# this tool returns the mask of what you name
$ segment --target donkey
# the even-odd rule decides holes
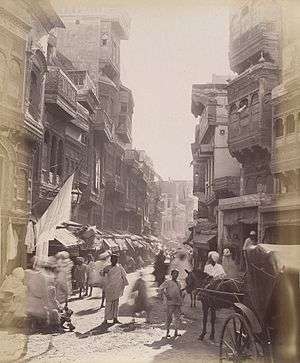
[[[191,295],[191,307],[195,306],[197,297],[198,295],[202,304],[203,316],[203,322],[202,331],[199,337],[199,340],[203,340],[206,334],[207,323],[209,310],[211,314],[211,327],[210,340],[214,340],[215,330],[216,310],[224,308],[232,308],[235,302],[242,302],[244,287],[245,284],[244,279],[241,280],[225,278],[219,279],[214,279],[206,273],[200,270],[194,270],[190,272],[186,270],[187,274],[186,283],[186,292]],[[204,288],[210,290],[209,292],[197,292],[198,288]]]

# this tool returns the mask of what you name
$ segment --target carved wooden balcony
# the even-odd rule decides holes
[[[116,129],[116,133],[122,142],[126,143],[130,143],[132,142],[131,131],[131,122],[132,124],[130,117],[126,115],[120,115],[119,119],[119,123]]]
[[[96,135],[100,136],[101,137],[106,141],[108,142],[112,142],[113,136],[113,123],[105,111],[101,109],[97,109],[96,113],[95,122],[95,127],[94,125]]]
[[[238,196],[239,195],[240,187],[240,177],[226,176],[214,179],[213,184],[213,188],[217,198],[219,199],[222,198]]]
[[[67,73],[76,86],[78,90],[77,95],[77,101],[83,105],[90,113],[93,113],[98,106],[99,108],[99,101],[97,97],[97,92],[96,87],[89,75],[87,71],[83,70],[72,70]]]
[[[230,68],[235,72],[240,73],[244,71],[251,63],[255,64],[261,56],[261,53],[268,55],[269,60],[278,65],[280,58],[280,35],[278,25],[274,22],[261,22],[244,33],[237,38],[230,41],[229,59],[230,63]]]
[[[76,87],[69,77],[58,67],[53,66],[49,66],[46,80],[45,93],[45,104],[55,112],[59,114],[63,114],[66,119],[71,119],[76,118],[76,103],[77,91]]]
[[[239,160],[243,160],[242,153],[259,149],[270,152],[271,144],[271,126],[272,120],[271,91],[279,83],[279,75],[277,66],[268,62],[262,62],[250,68],[232,81],[228,86],[229,120],[228,139],[228,144],[231,154]]]

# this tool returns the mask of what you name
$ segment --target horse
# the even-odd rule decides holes
[[[190,272],[186,270],[187,274],[186,283],[186,292],[191,295],[191,307],[196,306],[196,300],[198,295],[202,304],[203,316],[203,322],[202,331],[199,337],[199,340],[203,340],[206,334],[208,315],[210,311],[211,314],[211,327],[210,340],[214,341],[215,330],[216,311],[223,308],[232,308],[234,303],[242,301],[245,282],[244,279],[240,280],[227,278],[214,279],[206,273],[201,270],[194,270]],[[206,289],[210,291],[206,291],[198,292],[197,289]]]

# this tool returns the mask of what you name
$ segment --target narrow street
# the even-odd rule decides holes
[[[183,310],[185,314],[182,323],[181,337],[168,339],[165,338],[164,320],[165,316],[165,306],[156,297],[156,290],[151,272],[153,268],[149,266],[144,270],[149,288],[149,293],[153,307],[151,314],[151,324],[146,324],[143,317],[137,318],[135,324],[131,324],[130,303],[130,293],[132,285],[136,278],[138,273],[129,274],[130,286],[126,288],[120,307],[120,317],[121,325],[110,326],[107,330],[103,330],[101,324],[104,314],[104,309],[99,310],[100,302],[100,291],[96,288],[92,297],[81,300],[74,299],[69,306],[74,310],[73,321],[76,327],[75,331],[71,333],[49,335],[39,334],[29,336],[26,356],[23,361],[28,362],[81,362],[85,361],[94,362],[106,362],[113,361],[124,362],[135,361],[140,363],[161,362],[218,362],[218,344],[210,342],[207,335],[206,341],[201,342],[197,339],[201,325],[201,310],[199,301],[197,308],[191,309],[189,305],[189,300],[187,296]],[[219,312],[217,319],[217,332],[216,343],[219,339],[220,328],[222,324],[224,313]],[[15,345],[18,340],[15,335],[9,335],[1,341],[9,341]],[[1,353],[8,358],[8,352]],[[4,347],[9,350],[9,343]]]

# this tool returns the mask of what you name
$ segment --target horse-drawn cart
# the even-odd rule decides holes
[[[300,245],[270,245],[262,244],[247,250],[246,261],[247,270],[246,275],[247,283],[246,294],[249,298],[243,303],[235,302],[235,312],[227,318],[222,330],[220,342],[220,362],[244,362],[293,363],[300,362],[300,323],[299,310],[300,302],[299,267]]]

